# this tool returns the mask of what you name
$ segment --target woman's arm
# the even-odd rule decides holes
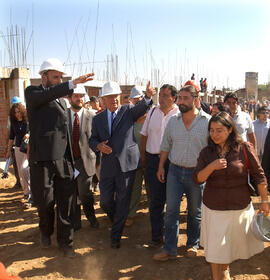
[[[211,174],[216,170],[224,169],[227,168],[227,160],[223,158],[219,159],[217,159],[212,162],[205,167],[205,168],[198,172],[197,177],[198,182],[202,183],[206,181]]]

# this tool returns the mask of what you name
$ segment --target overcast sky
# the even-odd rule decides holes
[[[259,83],[269,82],[270,74],[270,33],[269,0],[165,0],[124,0],[90,0],[58,1],[0,0],[0,30],[3,34],[7,34],[7,28],[11,24],[26,28],[26,43],[30,43],[27,55],[27,61],[30,66],[32,76],[36,76],[40,65],[47,57],[57,57],[68,65],[66,70],[70,74],[76,75],[93,70],[97,73],[97,78],[102,79],[106,77],[106,58],[108,54],[118,55],[119,61],[119,78],[121,82],[133,83],[136,76],[138,82],[154,79],[152,69],[159,69],[159,83],[174,83],[178,86],[195,72],[197,81],[202,77],[207,77],[210,85],[219,88],[227,85],[234,88],[244,87],[245,71],[254,71],[259,72]],[[0,66],[10,66],[6,45],[0,37]],[[33,25],[34,37],[31,36]]]

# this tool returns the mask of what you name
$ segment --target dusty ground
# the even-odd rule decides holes
[[[64,259],[58,250],[55,238],[53,240],[53,246],[49,249],[40,249],[39,240],[38,219],[36,209],[24,209],[22,202],[22,191],[13,187],[15,180],[11,174],[8,179],[0,180],[0,259],[7,268],[10,274],[19,276],[23,279],[66,279],[111,280],[120,279],[167,280],[184,279],[191,280],[210,279],[210,269],[203,256],[203,250],[199,250],[199,256],[191,259],[184,256],[186,239],[185,232],[186,227],[185,200],[181,207],[181,220],[178,259],[163,263],[158,263],[152,260],[152,255],[159,250],[151,249],[146,245],[150,238],[150,225],[146,199],[144,195],[134,226],[125,229],[121,249],[117,250],[110,249],[109,228],[109,222],[99,207],[98,202],[96,206],[98,219],[100,223],[100,229],[93,230],[83,216],[83,228],[75,234],[75,250],[78,256],[73,259]],[[265,244],[264,252],[248,260],[235,261],[231,266],[232,279],[236,280],[245,279],[270,279],[270,244]],[[100,196],[95,196],[97,202]]]

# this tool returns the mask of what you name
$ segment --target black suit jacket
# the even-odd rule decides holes
[[[29,160],[31,164],[38,161],[49,161],[61,159],[64,155],[68,144],[70,147],[70,151],[72,151],[68,126],[68,120],[66,103],[62,97],[70,94],[74,91],[69,90],[68,82],[66,82],[44,90],[42,85],[38,86],[30,86],[26,88],[25,93],[26,105],[29,123],[30,133],[30,142],[29,140],[30,147]]]
[[[92,124],[92,120],[95,115],[95,114],[84,108],[82,108],[82,118],[80,128],[80,135],[79,144],[83,166],[84,169],[88,176],[93,176],[96,172],[96,155],[89,147],[88,142],[91,135]],[[73,136],[73,121],[71,118],[71,110],[69,107],[68,112],[69,122],[69,126],[71,138],[71,143],[73,143],[72,134]],[[76,168],[80,171],[81,166],[76,166],[76,161],[75,164],[75,168]]]

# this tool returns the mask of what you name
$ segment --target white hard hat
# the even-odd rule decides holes
[[[270,218],[263,215],[263,213],[259,213],[255,215],[254,216],[251,225],[251,230],[254,235],[256,238],[257,239],[266,242],[270,242]]]
[[[74,88],[73,93],[76,94],[82,94],[86,95],[87,94],[86,91],[85,86],[82,84],[77,84],[76,88]]]
[[[39,74],[41,75],[45,72],[51,70],[59,71],[65,75],[67,73],[64,73],[64,67],[62,63],[59,59],[55,58],[50,58],[46,60],[42,63],[42,64],[40,68]]]
[[[113,81],[109,81],[105,83],[102,88],[101,92],[100,97],[102,97],[110,95],[114,95],[121,94],[122,92],[119,85],[117,85],[119,84]]]
[[[129,97],[130,99],[137,98],[144,96],[144,95],[141,89],[135,86],[131,89],[130,97]]]
[[[84,103],[86,103],[90,101],[90,99],[88,94],[87,93],[84,97]]]

